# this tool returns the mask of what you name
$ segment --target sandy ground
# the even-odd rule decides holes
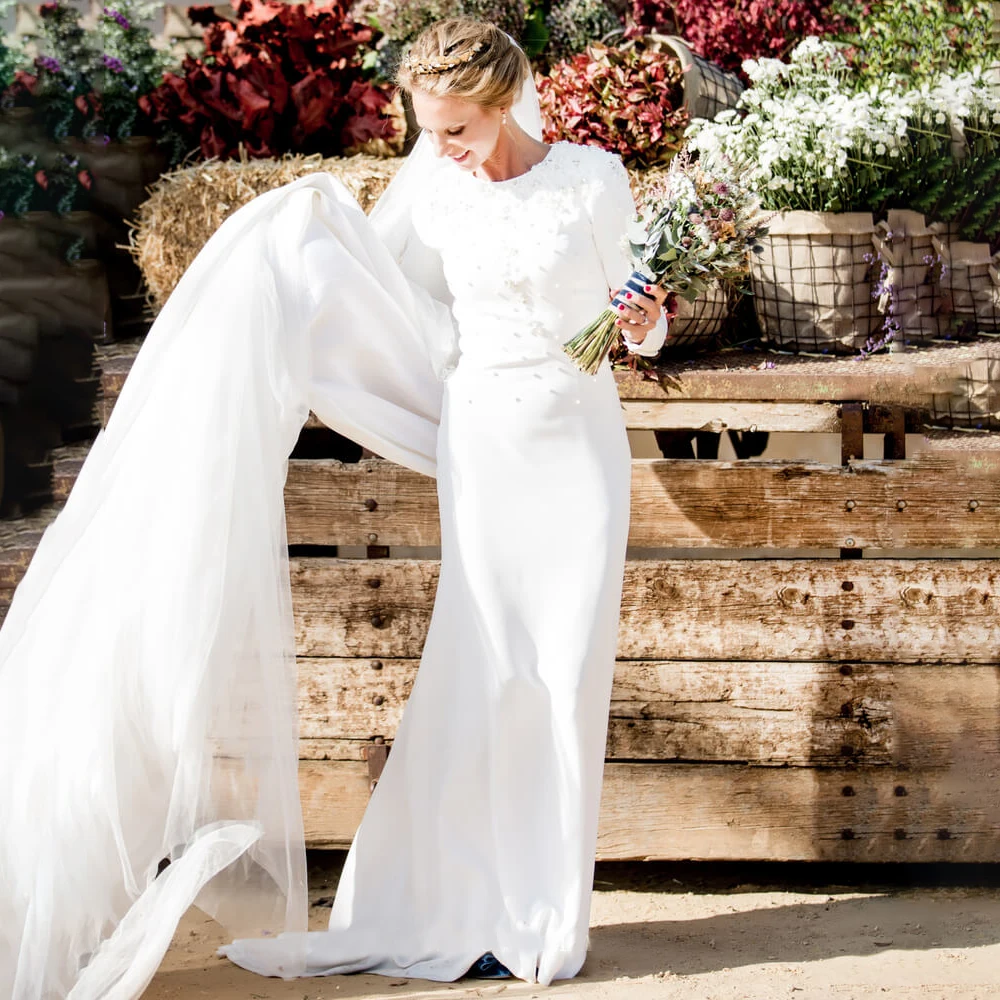
[[[475,997],[640,1000],[755,1000],[780,997],[795,1000],[850,1000],[873,997],[948,1000],[1000,997],[1000,874],[996,867],[907,868],[866,866],[607,864],[597,867],[589,958],[579,978],[544,988],[520,982],[492,983],[469,981],[447,984],[364,975],[285,981],[256,977],[213,955],[222,938],[218,926],[195,910],[188,914],[144,1000],[336,1000],[359,997],[399,1000]],[[312,926],[323,929],[344,855],[321,852],[311,856]]]

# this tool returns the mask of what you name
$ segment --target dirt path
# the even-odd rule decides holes
[[[970,870],[809,868],[801,866],[731,866],[603,865],[598,868],[592,916],[591,949],[582,975],[546,989],[518,982],[485,984],[469,981],[447,984],[362,975],[285,982],[251,975],[212,954],[222,939],[217,925],[192,910],[143,1000],[337,1000],[357,997],[402,1000],[472,997],[656,1000],[859,1000],[870,997],[933,1000],[978,1000],[1000,996],[1000,874],[986,868]],[[317,855],[310,861],[314,900],[332,895],[343,855]],[[323,906],[313,906],[312,927],[324,928],[329,913]]]

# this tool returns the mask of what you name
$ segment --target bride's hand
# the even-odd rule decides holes
[[[628,301],[619,308],[619,315],[616,324],[628,340],[636,344],[642,343],[646,336],[656,325],[668,294],[665,290],[656,285],[649,285],[645,294],[624,291],[622,295]]]

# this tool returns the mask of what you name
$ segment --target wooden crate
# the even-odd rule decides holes
[[[937,394],[950,390],[978,344],[869,359],[801,359],[729,352],[662,368],[656,380],[619,372],[618,381],[627,423],[635,432],[659,429],[790,431],[840,435],[839,464],[802,460],[634,459],[631,531],[608,740],[599,846],[600,859],[779,859],[894,861],[993,861],[1000,845],[1000,437],[938,432],[920,439],[920,452],[906,456]],[[291,460],[286,491],[297,649],[300,658],[301,786],[308,841],[313,846],[348,846],[394,734],[417,668],[437,585],[439,529],[433,481],[375,457],[351,464],[323,458]],[[109,348],[103,367],[104,415],[109,412],[132,361],[127,351]],[[13,587],[29,547],[29,530],[0,570],[0,586]],[[865,433],[882,435],[885,457],[863,459]]]
[[[842,463],[634,459],[630,543],[608,740],[599,846],[601,859],[994,860],[1000,839],[1000,448],[995,438],[933,434],[914,457],[905,457],[906,440],[977,347],[858,361],[724,354],[694,365],[670,365],[655,382],[622,372],[619,386],[628,425],[632,429],[767,430],[841,434]],[[412,685],[433,602],[439,566],[433,558],[338,558],[312,554],[293,559],[293,591],[301,669],[301,778],[308,839],[317,847],[349,844]],[[351,464],[319,460],[292,462],[285,492],[292,546],[434,547],[439,541],[434,484],[425,478],[378,459]],[[862,459],[864,433],[883,434],[888,458]],[[685,558],[663,558],[663,549],[686,549]],[[718,558],[736,548],[747,558]]]

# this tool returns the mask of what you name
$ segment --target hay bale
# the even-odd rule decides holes
[[[210,160],[165,174],[152,186],[150,197],[140,205],[131,226],[129,248],[145,279],[148,305],[154,314],[159,312],[182,275],[202,247],[228,216],[257,196],[313,172],[326,171],[341,180],[367,213],[400,167],[401,159],[362,155],[324,158],[318,155],[288,155],[280,159],[262,159],[234,161]]]

